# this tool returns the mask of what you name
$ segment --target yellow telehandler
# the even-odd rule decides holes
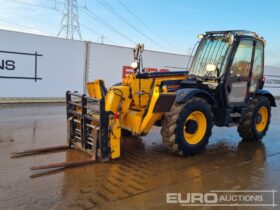
[[[121,138],[125,135],[139,136],[147,134],[153,126],[161,126],[161,133],[164,144],[174,153],[185,156],[194,154],[202,150],[208,142],[213,125],[220,126],[238,126],[238,132],[243,139],[258,140],[262,139],[266,133],[270,122],[271,106],[276,106],[275,100],[271,93],[263,89],[264,81],[264,52],[265,40],[253,32],[237,30],[230,31],[212,31],[199,35],[200,41],[193,57],[191,65],[188,71],[152,72],[146,72],[142,65],[142,53],[144,49],[144,45],[138,45],[134,50],[134,61],[131,66],[135,72],[128,75],[121,82],[107,89],[102,80],[87,83],[88,95],[81,95],[68,91],[66,95],[68,134],[68,145],[43,149],[25,151],[15,155],[35,154],[59,149],[76,148],[86,152],[92,156],[90,160],[68,163],[61,163],[44,166],[34,167],[32,169],[40,169],[75,166],[93,162],[97,160],[106,161],[119,158],[121,154]]]

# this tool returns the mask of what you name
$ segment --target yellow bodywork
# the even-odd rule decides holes
[[[114,86],[110,88],[109,89],[105,98],[105,110],[108,112],[110,112],[114,113],[121,112],[120,115],[122,115],[127,112],[130,107],[130,105],[132,100],[133,99],[129,98],[130,92],[130,87],[128,86]]]
[[[176,94],[172,92],[168,93],[166,87],[159,88],[162,81],[178,80],[182,80],[186,78],[184,74],[176,76],[164,76],[152,78],[137,78],[136,74],[131,74],[122,80],[122,85],[117,86],[113,86],[109,88],[105,97],[105,111],[111,114],[109,120],[109,144],[111,151],[111,158],[115,159],[120,157],[120,152],[121,130],[124,129],[131,132],[133,135],[137,136],[147,134],[156,121],[161,120],[164,113],[162,112],[153,112],[156,103],[161,94]],[[101,99],[102,97],[102,93],[99,80],[88,83],[88,92],[90,97]]]
[[[146,134],[154,124],[156,121],[161,119],[163,113],[153,113],[153,110],[156,102],[159,96],[159,88],[157,85],[153,90],[149,106],[145,107],[139,107],[138,106],[139,110],[130,110],[126,113],[125,114],[122,120],[122,127],[127,130],[131,131],[134,135],[137,135]]]
[[[120,121],[117,119],[113,119],[115,120],[110,120],[110,134],[109,140],[110,138],[109,144],[110,150],[111,148],[111,158],[114,159],[119,158],[120,156],[120,146],[121,132],[121,128]]]
[[[93,82],[88,82],[87,84],[87,88],[89,96],[95,98],[100,99],[102,98],[102,94],[101,85],[100,83],[104,81],[100,80],[96,80]]]

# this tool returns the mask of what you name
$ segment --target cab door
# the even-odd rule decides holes
[[[246,101],[250,79],[249,78],[252,66],[252,58],[254,50],[254,40],[250,39],[241,39],[237,47],[230,67],[228,76],[226,84],[226,89],[228,101],[230,105],[236,105],[245,103]]]
[[[250,77],[251,78],[249,92],[250,96],[254,96],[257,90],[257,89],[262,88],[263,83],[264,57],[264,44],[260,41],[255,41],[254,54],[253,58],[253,62],[252,71]]]

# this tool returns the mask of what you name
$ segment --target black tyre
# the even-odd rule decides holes
[[[166,113],[165,114],[162,121],[162,127],[161,132],[163,139],[164,144],[174,153],[181,155],[191,155],[197,153],[203,149],[207,145],[209,138],[212,134],[213,120],[211,109],[207,102],[203,99],[194,97],[190,99],[184,104],[174,104],[170,112]]]
[[[259,96],[255,98],[254,98],[248,108],[248,110],[238,127],[238,131],[240,136],[245,140],[261,140],[265,135],[268,129],[270,122],[271,113],[271,109],[270,102],[268,98],[263,96]]]

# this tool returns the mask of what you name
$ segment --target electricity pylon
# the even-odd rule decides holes
[[[82,36],[81,36],[79,20],[78,8],[78,4],[77,0],[64,0],[64,7],[60,24],[60,28],[57,36],[59,37],[63,32],[65,34],[65,38],[70,39],[74,39],[75,34],[78,35],[79,39],[82,40]]]

